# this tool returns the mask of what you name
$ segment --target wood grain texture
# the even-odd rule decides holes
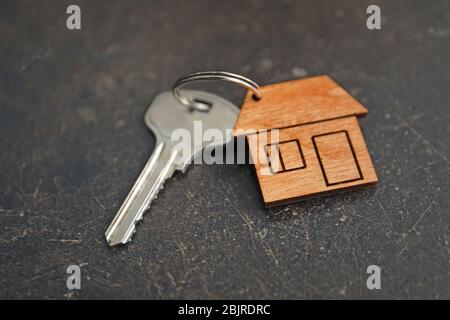
[[[362,171],[357,160],[353,145],[352,145],[348,131],[344,130],[319,135],[312,138],[317,157],[319,161],[325,180],[328,185],[338,184],[344,181],[352,181],[362,179]]]
[[[309,78],[278,83],[262,87],[263,96],[262,100],[254,100],[251,93],[247,94],[234,129],[234,135],[247,135],[251,153],[255,166],[265,205],[270,206],[277,205],[309,197],[313,197],[327,193],[375,184],[378,180],[360,130],[356,116],[363,116],[368,110],[328,76],[318,76]],[[278,130],[274,137],[273,129]]]
[[[235,135],[241,135],[240,130],[257,130],[279,128],[309,123],[351,115],[366,115],[367,109],[363,106],[327,75],[323,75],[304,79],[287,81],[264,86],[261,89],[263,98],[260,100],[253,100],[251,92],[247,93],[235,126]]]
[[[260,135],[256,134],[247,136],[252,157],[255,161],[255,167],[265,206],[271,206],[306,198],[375,184],[378,180],[356,117],[351,116],[322,122],[292,127],[279,130],[281,169],[271,170],[272,161],[265,161],[261,156],[261,152],[268,141]],[[285,141],[298,141],[301,149],[301,154],[297,153],[295,147],[283,148],[282,145],[293,145],[282,143]],[[268,137],[269,142],[271,138],[270,131]]]

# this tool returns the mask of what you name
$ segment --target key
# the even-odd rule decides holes
[[[206,145],[213,147],[227,143],[233,138],[230,130],[234,125],[239,109],[232,103],[216,95],[202,91],[190,90],[183,90],[183,94],[197,102],[210,106],[210,110],[206,112],[191,110],[180,103],[171,92],[164,92],[157,96],[151,104],[145,115],[145,123],[154,134],[156,139],[155,148],[149,160],[105,233],[106,239],[110,246],[128,243],[135,231],[135,224],[142,219],[143,215],[157,195],[166,180],[171,177],[176,170],[184,172],[195,157],[199,155]],[[202,131],[212,128],[221,130],[223,139],[212,141],[194,141],[194,121],[202,121]],[[180,145],[180,141],[170,141],[173,130],[183,128],[188,130],[192,136],[191,149],[190,154],[183,154]]]

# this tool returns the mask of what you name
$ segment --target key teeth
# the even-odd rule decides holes
[[[143,218],[143,217],[146,211],[150,209],[150,205],[135,221],[132,227],[132,229],[129,233],[129,235],[128,237],[124,239],[123,244],[127,244],[131,242],[132,240],[132,238],[136,232],[137,231],[136,228],[137,223],[144,219]],[[159,192],[164,187],[160,187],[158,191]],[[156,196],[153,198],[155,199],[158,197]]]
[[[136,224],[144,218],[144,214],[150,209],[151,205],[151,203],[136,219],[133,224],[132,228],[126,237],[124,238],[119,242],[115,242],[111,241],[111,238],[108,242],[109,246],[113,246],[121,244],[125,245],[131,242],[133,236],[136,232]],[[164,190],[164,186],[165,185],[161,184],[156,191],[154,196],[152,200],[152,202],[156,199],[157,199],[159,193],[163,188]]]
[[[133,224],[132,229],[129,234],[127,238],[125,239],[124,240],[123,244],[127,244],[131,242],[133,236],[136,232],[136,224],[137,223]]]

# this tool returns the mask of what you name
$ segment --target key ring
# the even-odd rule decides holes
[[[195,110],[203,112],[207,112],[211,107],[211,105],[199,102],[188,98],[181,93],[180,89],[191,82],[200,81],[220,80],[235,83],[253,92],[253,99],[260,100],[262,97],[262,93],[258,84],[251,80],[238,74],[222,71],[206,71],[204,72],[200,72],[190,73],[178,79],[174,84],[172,88],[172,92],[176,99],[185,106],[192,110]]]

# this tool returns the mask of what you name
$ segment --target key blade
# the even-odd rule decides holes
[[[152,200],[155,199],[158,193],[162,188],[165,181],[172,176],[176,168],[176,161],[179,155],[179,150],[172,148],[168,143],[161,142],[157,146],[136,182],[108,228],[105,234],[107,242],[111,246],[128,243],[135,231],[135,224],[142,219],[144,213],[149,207]]]

